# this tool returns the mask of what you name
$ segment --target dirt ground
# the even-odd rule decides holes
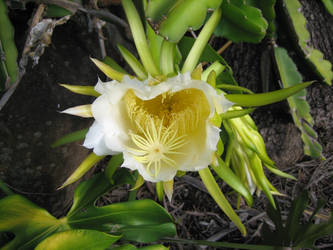
[[[30,64],[16,91],[0,114],[0,177],[12,187],[14,191],[25,195],[58,216],[63,215],[70,204],[74,186],[60,192],[55,190],[59,186],[89,152],[77,142],[58,149],[51,149],[50,144],[63,135],[76,130],[87,127],[91,124],[90,120],[59,114],[64,108],[92,102],[91,98],[73,94],[60,87],[57,83],[95,85],[98,76],[103,77],[91,62],[89,56],[101,58],[98,35],[92,27],[92,20],[82,13],[74,16],[65,24],[55,29],[51,43],[40,60],[39,64],[34,67]],[[319,141],[323,147],[323,153],[327,160],[314,160],[303,154],[303,147],[299,131],[294,125],[285,102],[258,109],[254,112],[253,116],[266,143],[268,153],[282,170],[297,177],[297,182],[277,177],[267,172],[269,179],[276,188],[287,196],[279,198],[284,216],[291,203],[291,199],[304,189],[309,191],[311,200],[308,209],[313,210],[319,198],[328,201],[321,213],[328,215],[333,206],[333,184],[332,180],[333,166],[333,88],[318,82],[308,88],[307,100],[309,101]],[[171,203],[165,201],[163,205],[174,217],[177,224],[178,238],[254,243],[260,241],[260,230],[267,217],[265,211],[266,198],[262,195],[256,198],[252,208],[242,205],[238,213],[248,231],[248,236],[244,238],[230,221],[220,210],[210,197],[196,173],[190,173],[184,177],[175,179],[174,198]],[[233,44],[223,55],[233,68],[236,80],[255,91],[261,92],[259,66],[261,51],[266,46],[264,42],[258,45],[240,44]],[[11,16],[15,26],[15,37],[18,48],[22,51],[29,19],[35,6],[29,4],[27,10],[11,12]],[[112,31],[106,41],[107,54],[123,64],[115,48],[115,42],[131,43],[124,31],[111,25],[107,28]],[[138,191],[138,197],[156,198],[153,185],[148,183]],[[105,200],[122,201],[128,196],[125,188],[106,195]],[[323,249],[333,249],[333,236],[319,240],[318,246]],[[319,48],[333,51],[333,38],[329,38],[325,44],[314,44]],[[213,249],[209,248],[173,244],[172,249]],[[305,80],[314,80],[313,76],[306,67],[300,67]],[[311,18],[311,12],[305,8],[305,15],[314,22],[309,25],[315,25],[315,18]],[[231,191],[227,185],[221,182],[224,193]],[[325,14],[324,19],[333,23],[333,17]],[[214,46],[219,47],[224,41],[216,40]],[[333,57],[330,53],[327,57],[333,64]],[[236,204],[236,200],[230,195],[232,205]],[[316,41],[316,32],[311,37]],[[276,81],[274,89],[279,85]]]

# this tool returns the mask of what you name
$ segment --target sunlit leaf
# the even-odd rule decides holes
[[[84,250],[104,250],[111,245],[121,238],[121,236],[115,236],[101,232],[92,230],[88,230],[76,229],[77,230],[72,230],[56,233],[42,241],[35,249],[38,250],[79,250],[77,249]]]

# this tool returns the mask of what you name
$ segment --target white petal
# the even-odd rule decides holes
[[[91,127],[90,127],[85,139],[83,146],[90,149],[93,149],[94,153],[98,155],[107,155],[111,154],[112,155],[116,153],[108,148],[106,146],[104,142],[104,134],[102,126],[100,125],[96,122],[95,121]]]

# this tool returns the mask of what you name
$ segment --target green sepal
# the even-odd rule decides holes
[[[247,187],[246,187],[238,176],[234,174],[234,173],[230,168],[226,166],[225,162],[219,157],[217,158],[218,162],[218,164],[216,167],[213,163],[211,166],[218,176],[224,181],[233,189],[244,197],[246,201],[249,206],[252,206],[253,202],[253,199],[251,194]]]
[[[228,111],[224,113],[223,112],[220,116],[222,117],[222,119],[228,120],[226,119],[231,119],[241,117],[248,114],[252,113],[255,109],[253,108],[248,108],[250,109],[234,110]]]
[[[226,93],[225,98],[239,106],[251,107],[255,107],[262,106],[270,104],[281,101],[298,92],[313,83],[313,81],[309,82],[300,83],[294,86],[274,91],[266,93],[252,94],[227,94]]]
[[[157,182],[155,185],[156,192],[159,202],[162,202],[163,200],[164,195],[164,191],[163,182]]]
[[[84,139],[88,131],[88,129],[82,129],[68,134],[60,138],[54,142],[51,146],[53,148],[55,148],[69,143],[77,141],[82,140]]]
[[[244,225],[242,223],[240,219],[235,212],[226,198],[222,192],[215,179],[208,167],[203,169],[199,170],[199,174],[208,191],[217,204],[238,228],[244,237],[246,234],[246,229]]]
[[[82,162],[72,174],[66,180],[62,185],[62,186],[57,189],[61,189],[73,183],[79,179],[93,167],[93,166],[104,158],[105,158],[105,155],[99,156],[94,153],[90,153]]]
[[[131,53],[124,47],[122,45],[118,44],[117,46],[120,52],[125,60],[132,69],[137,76],[138,78],[142,80],[147,78],[147,73],[144,67],[143,66],[135,56]]]

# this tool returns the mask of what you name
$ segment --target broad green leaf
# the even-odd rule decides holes
[[[223,1],[221,8],[222,8],[222,18],[219,24],[214,33],[215,35],[220,37],[224,37],[235,42],[247,42],[258,43],[265,37],[268,24],[266,20],[262,15],[262,12],[258,9],[252,6],[247,4],[242,0],[235,0],[231,1]]]
[[[160,239],[164,237],[171,237],[176,235],[176,229],[174,224],[170,222],[166,223],[164,223],[149,225],[127,226],[125,226],[118,231],[118,230],[115,231],[121,233],[124,239],[134,241],[145,243],[148,243],[153,242]]]
[[[210,194],[218,205],[222,210],[231,220],[237,227],[244,237],[246,234],[246,229],[237,215],[224,195],[221,190],[214,178],[208,167],[203,169],[199,170],[199,174],[207,189]]]
[[[67,227],[64,220],[58,220],[47,212],[47,211],[39,207],[20,195],[10,195],[0,200],[0,232],[11,232],[15,234],[15,238],[5,245],[2,249],[10,250],[23,249],[32,249],[42,240],[52,234],[60,230],[63,230]]]
[[[162,245],[155,245],[147,246],[139,248],[136,248],[135,246],[128,244],[124,245],[117,247],[111,249],[114,250],[138,250],[136,249],[145,250],[167,250],[170,249]]]
[[[170,9],[177,1],[178,0],[149,0],[147,6],[146,11],[146,15],[151,21],[156,22],[160,21],[167,13]]]
[[[328,12],[332,15],[333,15],[333,0],[321,0],[325,7]]]
[[[70,210],[67,215],[67,217],[70,217],[79,212],[86,207],[94,205],[95,201],[102,195],[112,188],[112,185],[106,177],[104,173],[100,173],[96,175],[95,175],[89,179],[79,184],[76,188],[74,194],[74,199],[73,204]]]
[[[145,242],[149,242],[157,240],[162,237],[173,236],[176,232],[176,230],[171,217],[160,205],[151,200],[137,200],[126,202],[113,204],[101,207],[89,207],[84,212],[78,213],[68,218],[68,224],[73,228],[105,230],[107,226],[112,233],[119,233],[123,235],[125,239]]]
[[[290,111],[292,115],[295,125],[298,127],[302,134],[301,134],[304,144],[304,153],[314,158],[319,158],[324,159],[322,152],[322,148],[317,139],[318,137],[316,132],[312,127],[314,124],[313,119],[310,113],[310,107],[306,100],[306,90],[304,89],[292,96],[287,99],[290,107]],[[274,47],[274,53],[275,59],[278,70],[282,83],[285,88],[293,86],[302,81],[302,77],[298,71],[296,65],[288,55],[287,51],[280,47]]]
[[[0,179],[0,189],[4,194],[9,195],[14,195],[14,194],[11,190],[7,185],[7,184]]]
[[[1,63],[0,67],[4,65],[3,69],[0,72],[1,74],[0,79],[6,81],[8,75],[10,79],[10,83],[14,83],[17,79],[18,75],[18,71],[19,71],[17,63],[17,49],[15,45],[14,38],[14,29],[8,17],[7,12],[8,12],[5,0],[0,0],[0,48],[1,58],[0,63]],[[0,91],[7,87],[4,82],[0,82]]]
[[[53,148],[55,148],[69,143],[77,141],[82,140],[85,138],[86,134],[88,131],[88,129],[82,129],[68,134],[60,138],[54,142],[51,146]]]
[[[275,7],[276,0],[246,0],[247,4],[249,4],[261,10],[264,17],[268,23],[267,36],[271,38],[273,37],[275,30],[276,29],[274,21],[275,21],[275,11],[274,7]]]
[[[166,250],[170,249],[162,245],[150,245],[152,246],[148,246],[140,248],[142,250]]]
[[[235,175],[233,171],[228,167],[226,165],[220,157],[216,160],[218,160],[218,166],[211,165],[213,169],[219,177],[223,180],[231,187],[237,192],[243,196],[247,202],[249,206],[252,206],[253,200],[251,193],[249,191],[237,175]]]
[[[306,20],[301,11],[301,5],[298,0],[283,0],[283,7],[282,9],[285,16],[291,22],[288,22],[292,35],[297,37],[297,46],[303,54],[304,58],[307,62],[313,69],[318,76],[327,84],[330,85],[332,84],[333,76],[332,66],[330,62],[324,59],[323,53],[307,44],[310,39],[310,34],[306,28]]]
[[[73,12],[59,6],[52,4],[51,4],[47,6],[47,9],[45,15],[47,17],[63,17],[67,15],[71,15],[75,14]],[[69,0],[72,1],[74,0]]]
[[[204,23],[208,8],[213,9],[217,9],[223,0],[209,0],[203,1],[189,0],[187,1],[177,1],[170,9],[166,16],[158,26],[159,33],[167,40],[171,42],[178,42],[184,35],[189,28],[195,30],[199,29],[202,25]]]
[[[217,83],[222,83],[232,85],[238,85],[233,76],[233,72],[232,69],[222,57],[208,44],[207,44],[204,49],[199,60],[199,62],[204,62],[213,63],[217,61],[227,68],[217,77]],[[178,44],[183,59],[187,58],[187,56],[195,41],[195,39],[193,38],[184,36],[180,42]]]
[[[82,162],[72,174],[66,180],[62,185],[62,186],[57,189],[61,189],[73,183],[79,179],[86,173],[97,163],[102,160],[105,156],[106,155],[99,156],[94,153],[90,153]]]
[[[56,233],[42,241],[35,249],[36,250],[97,250],[104,250],[111,245],[121,238],[121,236],[115,236],[102,232],[92,230],[88,230],[76,229],[77,230],[72,230]]]
[[[295,85],[291,87],[278,90],[266,93],[252,94],[226,94],[225,97],[230,101],[236,104],[237,105],[248,107],[253,107],[262,106],[270,104],[281,101],[285,99],[294,94],[295,94],[308,86],[314,82],[303,82],[305,83],[300,83]]]

